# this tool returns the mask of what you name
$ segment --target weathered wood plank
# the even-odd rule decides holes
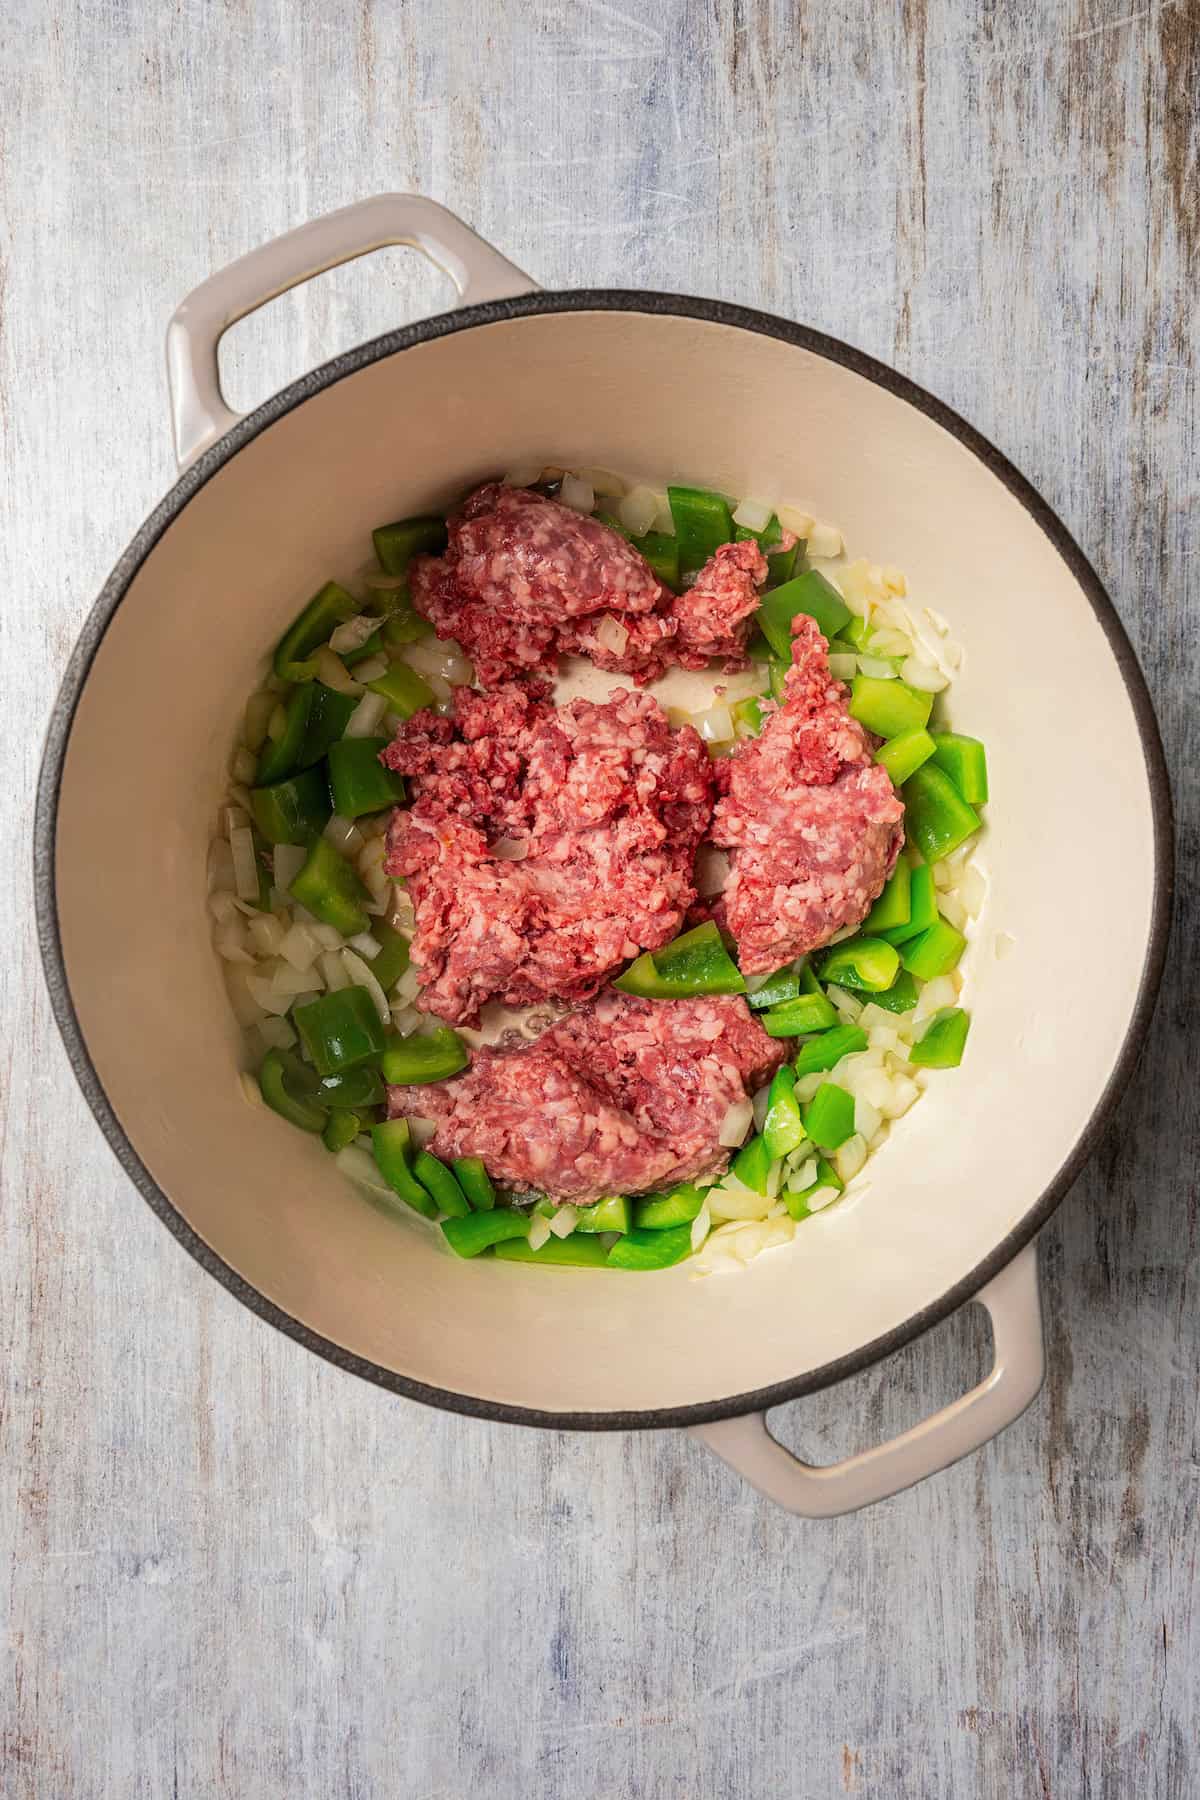
[[[1197,1091],[1191,1046],[1197,959],[1197,330],[1200,18],[1193,0],[1007,0],[1002,4],[635,0],[330,8],[112,0],[99,8],[9,0],[0,48],[0,468],[0,630],[8,946],[0,965],[0,1611],[0,1791],[16,1800],[182,1796],[495,1796],[788,1795],[1192,1796],[1200,1785],[1197,1586]],[[549,1438],[423,1412],[344,1378],[265,1329],[182,1255],[118,1174],[69,1078],[36,973],[24,853],[41,718],[94,588],[169,479],[160,339],[170,307],[205,271],[302,217],[395,186],[442,197],[548,284],[619,283],[719,294],[801,317],[894,361],[966,413],[1030,474],[1095,558],[1147,663],[1177,775],[1184,891],[1156,1040],[1105,1144],[1045,1244],[1052,1376],[1042,1405],[973,1462],[860,1518],[805,1528],[770,1510],[681,1438]],[[229,363],[247,401],[344,344],[440,303],[436,278],[401,254],[328,279],[241,329]],[[983,1354],[975,1324],[961,1319],[888,1367],[794,1410],[784,1428],[818,1456],[903,1424],[965,1385]]]

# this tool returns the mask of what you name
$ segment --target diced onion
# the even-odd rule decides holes
[[[502,484],[510,487],[521,488],[531,487],[541,479],[543,463],[539,460],[516,465],[507,473],[501,477]]]
[[[315,653],[314,659],[317,678],[324,684],[343,694],[357,696],[363,692],[361,684],[354,680],[339,658],[327,645],[323,645]]]
[[[368,932],[362,932],[348,939],[346,947],[368,961],[374,960],[381,952],[382,947],[378,940]]]
[[[902,665],[900,672],[901,678],[910,686],[922,691],[936,693],[944,689],[948,684],[948,677],[916,656],[909,656]]]
[[[382,1023],[387,1024],[390,1018],[389,1002],[380,983],[364,959],[348,948],[341,952],[342,964],[351,982],[365,989],[372,999]]]
[[[811,1213],[821,1211],[836,1201],[840,1195],[840,1190],[832,1186],[826,1186],[817,1189],[807,1197],[805,1203]]]
[[[282,937],[278,946],[278,954],[300,973],[306,973],[311,970],[319,949],[319,941],[313,928],[302,922],[295,922]]]
[[[958,887],[959,897],[969,917],[976,918],[981,911],[986,897],[986,880],[981,870],[976,865],[968,865],[963,871]]]
[[[559,493],[559,499],[565,505],[585,515],[590,515],[595,509],[595,491],[590,483],[568,472],[563,478]]]
[[[868,655],[860,655],[856,658],[859,671],[868,678],[880,680],[888,680],[896,678],[897,671],[891,662],[879,657]]]
[[[420,991],[421,982],[419,973],[416,968],[410,965],[397,980],[392,990],[393,1005],[413,1005]]]
[[[807,553],[809,557],[834,558],[841,554],[843,549],[843,540],[841,532],[828,524],[814,524],[807,535]]]
[[[753,1097],[753,1114],[755,1129],[758,1133],[762,1131],[769,1103],[770,1084],[768,1083],[760,1087]]]
[[[340,952],[335,950],[327,950],[321,954],[317,964],[328,991],[339,991],[351,985],[350,975],[344,965]]]
[[[427,638],[405,647],[402,659],[406,664],[428,679],[437,677],[453,686],[470,685],[474,679],[474,667],[457,641]]]
[[[770,1206],[770,1198],[728,1179],[709,1190],[708,1201],[711,1216],[715,1221],[756,1220],[764,1217]]]
[[[553,1218],[548,1221],[550,1232],[557,1238],[566,1238],[574,1231],[578,1222],[579,1210],[571,1204],[564,1204],[559,1206]]]
[[[885,1118],[894,1119],[903,1115],[920,1096],[920,1090],[914,1081],[907,1077],[896,1077],[892,1082],[888,1098],[882,1109]]]
[[[864,1139],[857,1132],[846,1140],[836,1153],[834,1160],[836,1169],[843,1183],[848,1183],[864,1166],[867,1156],[867,1148]]]
[[[541,1248],[547,1241],[551,1234],[551,1221],[542,1214],[535,1213],[531,1220],[528,1241],[530,1248],[535,1251]]]
[[[827,996],[834,1007],[843,1023],[853,1024],[857,1022],[862,1009],[862,1003],[844,989],[831,985],[826,988]]]
[[[885,628],[874,632],[868,642],[868,648],[871,653],[883,657],[898,657],[905,658],[913,655],[913,643],[907,634],[898,630]]]
[[[504,836],[495,840],[490,849],[490,854],[495,860],[506,861],[521,861],[528,855],[529,842],[528,837]]]
[[[852,680],[857,670],[858,658],[853,652],[847,653],[831,653],[828,658],[828,664],[831,676],[838,680],[845,681]]]
[[[242,1071],[239,1076],[239,1083],[244,1098],[250,1106],[260,1109],[266,1108],[259,1083],[254,1075],[246,1071]]]
[[[330,818],[324,828],[323,837],[342,854],[356,856],[363,846],[365,840],[355,823],[335,813]]]
[[[812,516],[792,506],[783,505],[776,508],[776,514],[782,527],[796,535],[800,539],[807,541],[814,524]]]
[[[730,741],[734,738],[735,732],[730,710],[727,706],[718,704],[704,711],[693,714],[691,722],[702,739],[706,742],[720,743]]]
[[[260,1040],[265,1049],[277,1048],[283,1050],[291,1049],[297,1043],[297,1033],[285,1017],[270,1017],[260,1022],[255,1029]]]
[[[879,1129],[882,1119],[882,1113],[860,1091],[855,1098],[854,1117],[855,1131],[866,1140],[870,1140]]]
[[[302,846],[281,844],[273,847],[273,884],[281,892],[287,892],[306,861],[309,852]]]
[[[603,468],[587,467],[577,471],[579,479],[591,485],[595,495],[610,498],[620,498],[626,492],[626,484],[620,475]]]
[[[735,524],[755,532],[763,532],[776,512],[772,503],[752,498],[744,498],[739,503],[732,516]]]
[[[695,876],[697,891],[701,897],[708,898],[722,890],[728,878],[730,865],[727,853],[705,843],[697,854],[695,865]]]
[[[277,957],[286,934],[285,927],[271,914],[260,914],[248,922],[247,933],[253,948],[261,957]]]
[[[243,744],[252,752],[260,751],[267,734],[267,726],[277,704],[275,695],[267,691],[259,691],[250,696],[245,709],[242,734]]]
[[[223,836],[213,840],[209,847],[207,870],[209,892],[217,891],[233,893],[235,889],[235,874],[232,853],[227,839]]]
[[[341,933],[333,926],[316,920],[308,922],[308,928],[321,949],[326,950],[340,950],[343,941]]]
[[[213,945],[222,960],[233,963],[252,964],[254,959],[246,947],[245,929],[239,917],[219,925],[213,935]]]
[[[388,703],[382,695],[368,692],[364,694],[347,722],[344,733],[345,738],[373,737],[377,735]]]
[[[391,1018],[394,1031],[401,1037],[411,1035],[422,1024],[423,1016],[414,1006],[407,1004],[397,1004],[393,1002],[391,1009]]]
[[[770,1165],[767,1176],[767,1195],[772,1201],[777,1198],[782,1184],[783,1166],[782,1160],[776,1159]]]
[[[222,970],[231,1008],[239,1025],[249,1028],[263,1019],[263,1010],[250,992],[247,984],[253,973],[254,965],[248,961],[245,965],[224,962]]]
[[[273,993],[293,999],[296,995],[310,992],[313,986],[312,972],[308,970],[298,970],[285,960],[281,958],[270,965],[270,978]]]
[[[605,614],[599,621],[595,628],[595,637],[598,644],[614,656],[619,657],[624,654],[628,641],[629,634],[626,626],[618,619],[610,614]]]
[[[691,1232],[691,1247],[693,1252],[697,1251],[707,1238],[712,1223],[710,1210],[706,1200],[692,1223]]]
[[[253,752],[243,746],[239,746],[235,751],[230,763],[230,773],[234,782],[244,785],[253,784],[257,768],[257,759]]]
[[[723,1118],[717,1139],[721,1146],[730,1148],[741,1145],[753,1121],[754,1110],[752,1101],[747,1097],[731,1105]]]
[[[275,987],[272,979],[264,975],[248,975],[246,984],[249,993],[263,1011],[275,1015],[281,1015],[287,1012],[293,1004],[294,998],[293,994],[282,994]]]
[[[789,1184],[791,1191],[802,1191],[813,1184],[817,1177],[817,1161],[810,1153],[793,1172]]]
[[[961,932],[968,923],[968,914],[959,897],[953,891],[941,895],[939,902],[939,911],[949,924]]]
[[[363,660],[355,665],[354,676],[361,686],[377,680],[385,674],[390,666],[388,656],[381,654],[377,654]]]
[[[916,1020],[920,1021],[945,1008],[955,1006],[957,999],[957,988],[951,976],[941,976],[926,983],[920,995],[914,1010]]]
[[[248,825],[237,825],[230,833],[230,846],[233,858],[236,892],[239,898],[249,901],[257,897],[260,890],[260,873],[255,852],[252,832]]]
[[[379,627],[379,619],[367,613],[353,617],[338,625],[330,635],[329,648],[338,655],[360,649]]]
[[[644,536],[654,524],[659,510],[659,494],[645,485],[637,485],[621,499],[617,509],[617,515],[624,527],[636,537]]]
[[[242,917],[236,898],[228,890],[216,890],[209,895],[207,903],[210,914],[217,924],[227,923],[230,919]]]

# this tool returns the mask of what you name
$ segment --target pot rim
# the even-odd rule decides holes
[[[35,906],[40,953],[53,1011],[80,1089],[121,1166],[161,1221],[202,1267],[258,1316],[327,1361],[408,1399],[481,1419],[554,1429],[616,1430],[682,1428],[769,1409],[832,1385],[871,1366],[927,1331],[972,1298],[1029,1243],[1057,1208],[1093,1151],[1131,1076],[1151,1019],[1165,962],[1174,878],[1174,834],[1170,784],[1159,728],[1143,673],[1115,607],[1092,567],[1052,508],[999,450],[952,409],[890,366],[829,335],[760,311],[714,300],[636,289],[575,289],[486,302],[403,326],[345,352],[284,388],[238,422],[183,473],[141,527],[111,572],[80,632],[51,714],[39,776],[33,836]],[[307,1327],[250,1285],[199,1236],[148,1172],[115,1114],[89,1053],[73,1003],[62,948],[56,889],[57,804],[74,716],[98,648],[130,584],[165,532],[197,492],[245,446],[296,406],[341,380],[418,344],[490,324],[528,316],[589,311],[635,312],[700,320],[769,336],[837,363],[906,401],[952,434],[1000,480],[1048,538],[1083,589],[1114,655],[1137,721],[1154,815],[1154,883],[1151,924],[1139,988],[1122,1043],[1107,1082],[1071,1152],[1015,1227],[966,1276],[900,1325],[814,1370],[760,1389],[708,1402],[636,1411],[562,1412],[497,1402],[416,1381],[346,1350]]]

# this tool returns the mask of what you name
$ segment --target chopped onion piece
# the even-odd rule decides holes
[[[313,981],[311,970],[298,970],[285,960],[281,958],[270,965],[270,978],[272,990],[275,994],[293,998],[298,994],[312,991]]]
[[[721,891],[728,880],[730,864],[727,853],[711,845],[706,844],[701,846],[696,858],[695,873],[697,892],[702,897],[707,898]]]
[[[874,632],[868,642],[868,648],[871,653],[883,657],[898,656],[904,659],[914,654],[913,642],[906,633],[898,630],[885,628]]]
[[[891,661],[870,655],[860,655],[856,658],[859,671],[865,676],[872,679],[885,680],[896,679],[897,672]]]
[[[579,479],[590,484],[596,496],[619,499],[626,492],[626,484],[621,476],[608,469],[589,467],[577,471]]]
[[[239,1083],[244,1098],[249,1105],[264,1110],[265,1105],[258,1080],[252,1073],[243,1070],[239,1076]]]
[[[318,945],[325,950],[340,950],[343,941],[342,936],[335,927],[325,923],[313,920],[308,926]]]
[[[539,461],[514,465],[512,469],[501,477],[501,484],[517,488],[526,488],[534,485],[541,479],[543,464]]]
[[[731,1105],[723,1118],[717,1140],[722,1147],[732,1148],[742,1144],[753,1121],[754,1110],[752,1101],[748,1097]]]
[[[913,1011],[917,1021],[924,1020],[936,1012],[956,1004],[958,993],[956,985],[951,977],[947,975],[928,981],[923,988]]]
[[[391,1018],[394,1031],[401,1037],[411,1035],[422,1024],[423,1016],[416,1008],[409,1004],[397,1004],[393,1002],[391,1009]]]
[[[691,722],[703,741],[719,743],[731,741],[735,734],[732,718],[728,707],[718,704],[704,711],[692,715]]]
[[[278,946],[278,954],[299,972],[306,973],[311,970],[321,944],[314,928],[297,920],[284,934]]]
[[[252,752],[260,750],[267,735],[267,726],[277,703],[275,695],[267,691],[259,691],[252,695],[247,702],[244,715],[242,739],[247,749]]]
[[[352,652],[361,648],[379,627],[379,619],[369,614],[361,614],[348,619],[336,627],[329,638],[329,648],[340,656],[343,652]]]
[[[559,498],[563,504],[585,515],[590,515],[595,509],[595,492],[590,483],[568,472],[561,482]]]
[[[882,1114],[861,1091],[855,1096],[854,1119],[856,1133],[869,1141],[879,1129],[882,1121]]]
[[[355,823],[335,813],[331,816],[324,829],[323,836],[333,847],[343,854],[356,856],[363,846],[365,840]]]
[[[981,870],[973,864],[964,868],[958,887],[959,897],[969,918],[977,918],[981,912],[986,896],[986,880]]]
[[[368,932],[362,932],[348,939],[346,947],[361,956],[367,961],[371,961],[381,953],[382,947],[378,940]]]
[[[235,890],[235,874],[232,853],[227,839],[223,836],[215,839],[211,842],[208,855],[207,871],[209,892],[231,892]]]
[[[579,1210],[571,1204],[567,1203],[559,1206],[553,1218],[548,1220],[550,1232],[557,1238],[566,1238],[575,1230],[579,1216]]]
[[[374,737],[379,734],[379,728],[387,708],[387,702],[383,695],[368,692],[364,694],[347,722],[344,733],[344,738]]]
[[[362,686],[351,676],[340,659],[327,645],[323,645],[315,653],[314,659],[317,678],[324,684],[343,694],[357,696],[362,694]]]
[[[961,932],[968,923],[968,914],[960,899],[953,891],[941,895],[939,902],[939,911],[949,924]]]
[[[903,1115],[920,1096],[920,1089],[912,1079],[907,1077],[898,1077],[892,1082],[890,1095],[887,1104],[882,1108],[885,1118],[894,1119]]]
[[[230,763],[230,774],[235,783],[245,785],[253,783],[257,768],[257,758],[246,746],[239,746],[235,751]]]
[[[319,970],[329,991],[339,991],[351,985],[350,976],[344,965],[339,951],[328,950],[322,953],[318,961]]]
[[[543,1215],[535,1213],[531,1220],[528,1241],[530,1248],[535,1251],[541,1248],[547,1241],[551,1234],[550,1220]]]
[[[783,1170],[783,1164],[781,1159],[775,1159],[770,1166],[767,1177],[767,1196],[773,1200],[778,1196],[782,1184]]]
[[[848,1183],[864,1166],[867,1155],[867,1148],[864,1140],[857,1132],[841,1145],[834,1157],[834,1164],[843,1183]]]
[[[260,913],[248,922],[247,933],[254,950],[262,957],[274,957],[278,955],[286,934],[285,928],[274,915]]]
[[[255,960],[246,947],[245,928],[239,919],[232,919],[218,926],[213,935],[213,945],[222,960],[233,963],[252,964]]]
[[[834,985],[826,987],[827,997],[833,1005],[843,1023],[853,1024],[857,1023],[863,1004],[845,990]]]
[[[236,892],[239,898],[250,902],[258,896],[260,889],[260,873],[255,852],[252,832],[248,825],[239,824],[230,831],[230,846],[233,858]]]
[[[791,1174],[789,1185],[791,1191],[802,1191],[813,1184],[817,1177],[817,1162],[810,1152]]]
[[[846,653],[836,652],[829,655],[828,664],[831,676],[837,680],[846,681],[852,680],[857,670],[858,659],[855,653],[851,652]]]
[[[470,685],[474,679],[474,667],[457,641],[426,638],[405,647],[402,659],[406,664],[428,679],[436,677],[453,686]]]
[[[808,556],[826,559],[837,558],[843,551],[843,540],[841,532],[828,524],[814,524],[807,535],[806,543]]]
[[[248,962],[244,965],[226,962],[221,966],[232,1011],[239,1025],[247,1028],[256,1024],[263,1018],[263,1010],[250,992],[247,983],[252,976],[254,965]]]
[[[769,1103],[770,1083],[764,1083],[753,1096],[753,1115],[755,1129],[758,1133],[762,1131]]]
[[[628,641],[629,634],[626,626],[618,619],[610,614],[605,614],[598,623],[595,630],[596,641],[606,650],[618,657],[624,654]]]
[[[217,924],[226,924],[230,919],[242,917],[238,904],[233,894],[225,890],[216,890],[209,895],[207,903],[210,914]]]
[[[691,1247],[693,1252],[697,1251],[707,1238],[712,1223],[710,1210],[706,1199],[692,1223],[691,1232]]]
[[[659,507],[659,496],[655,491],[644,485],[637,485],[621,499],[617,509],[617,515],[625,528],[635,536],[642,536],[653,527]]]
[[[388,656],[381,654],[376,654],[355,665],[354,677],[362,686],[377,680],[385,674],[390,666]]]
[[[412,1005],[419,995],[421,984],[419,972],[414,966],[410,965],[397,980],[392,990],[393,1005]]]
[[[942,691],[948,684],[948,677],[935,668],[915,656],[909,656],[902,665],[900,675],[907,685],[922,691],[936,693]]]
[[[751,1220],[761,1219],[769,1209],[770,1199],[738,1183],[731,1182],[727,1176],[725,1181],[709,1190],[708,1199],[711,1217],[716,1221]]]
[[[381,985],[365,960],[348,948],[341,952],[342,964],[351,982],[365,989],[372,999],[382,1023],[387,1024],[390,1019],[390,1009],[388,1000]]]
[[[527,857],[529,849],[529,838],[522,836],[504,836],[497,839],[490,847],[490,854],[495,860],[506,861],[520,861]]]
[[[812,516],[792,506],[783,505],[776,508],[776,514],[783,528],[793,533],[800,539],[807,541],[815,523]]]
[[[835,1187],[826,1186],[817,1189],[808,1197],[805,1203],[811,1213],[820,1211],[832,1204],[840,1197],[840,1190]]]
[[[282,994],[277,991],[271,978],[261,975],[249,975],[247,979],[247,988],[251,996],[264,1012],[274,1015],[281,1015],[287,1012],[293,1004],[295,996],[291,994]]]
[[[755,532],[763,532],[776,512],[773,503],[752,498],[744,498],[739,503],[732,516],[735,524]]]
[[[273,848],[273,884],[281,892],[287,892],[306,861],[308,853],[304,847],[300,846],[280,844]]]

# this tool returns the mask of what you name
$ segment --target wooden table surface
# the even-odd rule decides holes
[[[7,946],[0,961],[3,1194],[0,1222],[0,1789],[6,1800],[284,1797],[288,1800],[607,1800],[878,1796],[1193,1796],[1200,1791],[1197,1078],[1192,1016],[1200,974],[1193,886],[1198,858],[1197,332],[1200,18],[1195,5],[1112,0],[755,1],[467,0],[334,6],[7,1],[0,44],[0,616]],[[1168,978],[1150,1048],[1098,1156],[1043,1239],[1050,1371],[1043,1399],[999,1444],[865,1516],[809,1526],[775,1511],[682,1436],[549,1436],[423,1411],[335,1371],[261,1324],[183,1254],[120,1173],[76,1090],[54,1029],[36,962],[26,846],[42,724],[71,643],[109,566],[171,479],[161,342],[170,309],[205,273],[291,224],[374,191],[409,188],[443,199],[547,285],[638,285],[725,296],[810,322],[893,362],[974,420],[1045,492],[1109,584],[1156,694],[1177,785],[1183,884]],[[348,343],[447,303],[440,277],[400,250],[323,280],[237,331],[228,361],[232,395],[247,404]],[[881,1368],[782,1415],[783,1434],[820,1459],[915,1420],[977,1378],[987,1348],[973,1313]]]

